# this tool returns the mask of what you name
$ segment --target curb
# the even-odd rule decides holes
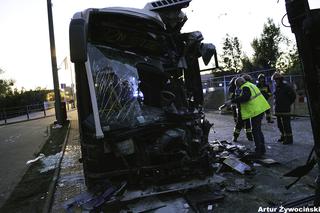
[[[71,124],[70,120],[69,122],[68,129],[64,140],[62,148],[62,152],[61,156],[57,162],[56,165],[55,171],[51,182],[49,186],[48,193],[42,212],[45,213],[49,213],[51,210],[52,203],[56,185],[59,177],[60,171],[61,167],[60,169],[61,164],[65,151],[65,150],[69,136]]]

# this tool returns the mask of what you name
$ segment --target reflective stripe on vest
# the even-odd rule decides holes
[[[249,82],[247,82],[240,87],[242,90],[243,88],[244,87],[248,87],[250,90],[251,96],[249,100],[249,101],[239,104],[241,105],[240,110],[241,108],[241,115],[243,120],[251,118],[256,116],[264,112],[269,109],[270,109],[270,105],[269,104],[261,93],[259,89],[253,84]]]
[[[253,97],[251,93],[250,101],[251,100],[252,100],[256,98],[261,95],[263,94],[260,92],[257,93],[253,87],[251,86],[253,85],[248,85],[251,89],[251,90],[255,92],[255,94]]]

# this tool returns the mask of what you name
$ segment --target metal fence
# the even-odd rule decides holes
[[[293,106],[293,113],[300,114],[309,114],[307,107],[307,101],[305,93],[304,80],[302,75],[284,75],[284,79],[296,92],[297,98]],[[243,74],[236,74],[234,75],[228,75],[217,77],[213,76],[202,81],[203,91],[204,94],[214,92],[222,92],[224,97],[224,101],[228,100],[229,95],[228,94],[228,90],[230,82],[233,77],[239,77]],[[272,74],[275,72],[275,69],[270,69],[266,70],[262,70],[246,73],[251,75],[253,79],[254,83],[257,83],[257,78],[259,74],[263,73],[266,78],[266,83],[269,84],[271,91],[275,91],[275,83],[271,79]],[[271,99],[269,104],[273,105],[273,101]],[[218,104],[223,104],[222,102]]]
[[[55,115],[54,104],[54,102],[45,102],[42,104],[36,104],[18,107],[4,108],[0,109],[0,125],[3,124],[13,123],[21,121],[26,120],[34,119],[44,117]]]

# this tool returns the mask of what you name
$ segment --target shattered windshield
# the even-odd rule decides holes
[[[103,52],[104,48],[100,46],[89,45],[88,50],[91,69],[93,77],[99,113],[102,129],[106,131],[122,128],[130,128],[144,125],[161,120],[163,111],[159,108],[143,105],[143,94],[139,89],[139,76],[136,68],[133,64],[135,60],[131,57],[126,58],[125,54],[117,55],[117,51],[112,51],[109,47]]]

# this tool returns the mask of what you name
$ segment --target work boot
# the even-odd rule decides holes
[[[233,136],[232,140],[233,142],[237,142],[237,139],[238,137]]]
[[[266,119],[268,123],[274,123],[272,120],[272,118],[271,114],[266,114]]]
[[[240,133],[240,131],[235,129],[233,135],[232,141],[235,142],[237,142],[237,138],[239,137]]]
[[[266,150],[264,146],[263,145],[261,152],[261,153],[263,156],[266,152]]]
[[[272,118],[266,120],[268,121],[266,122],[270,123],[274,123],[273,119],[272,121],[271,119]]]
[[[247,132],[246,134],[247,138],[249,141],[253,141],[253,136],[251,132]]]
[[[289,144],[293,144],[293,136],[286,136],[284,139],[284,141],[282,143],[285,145]]]

